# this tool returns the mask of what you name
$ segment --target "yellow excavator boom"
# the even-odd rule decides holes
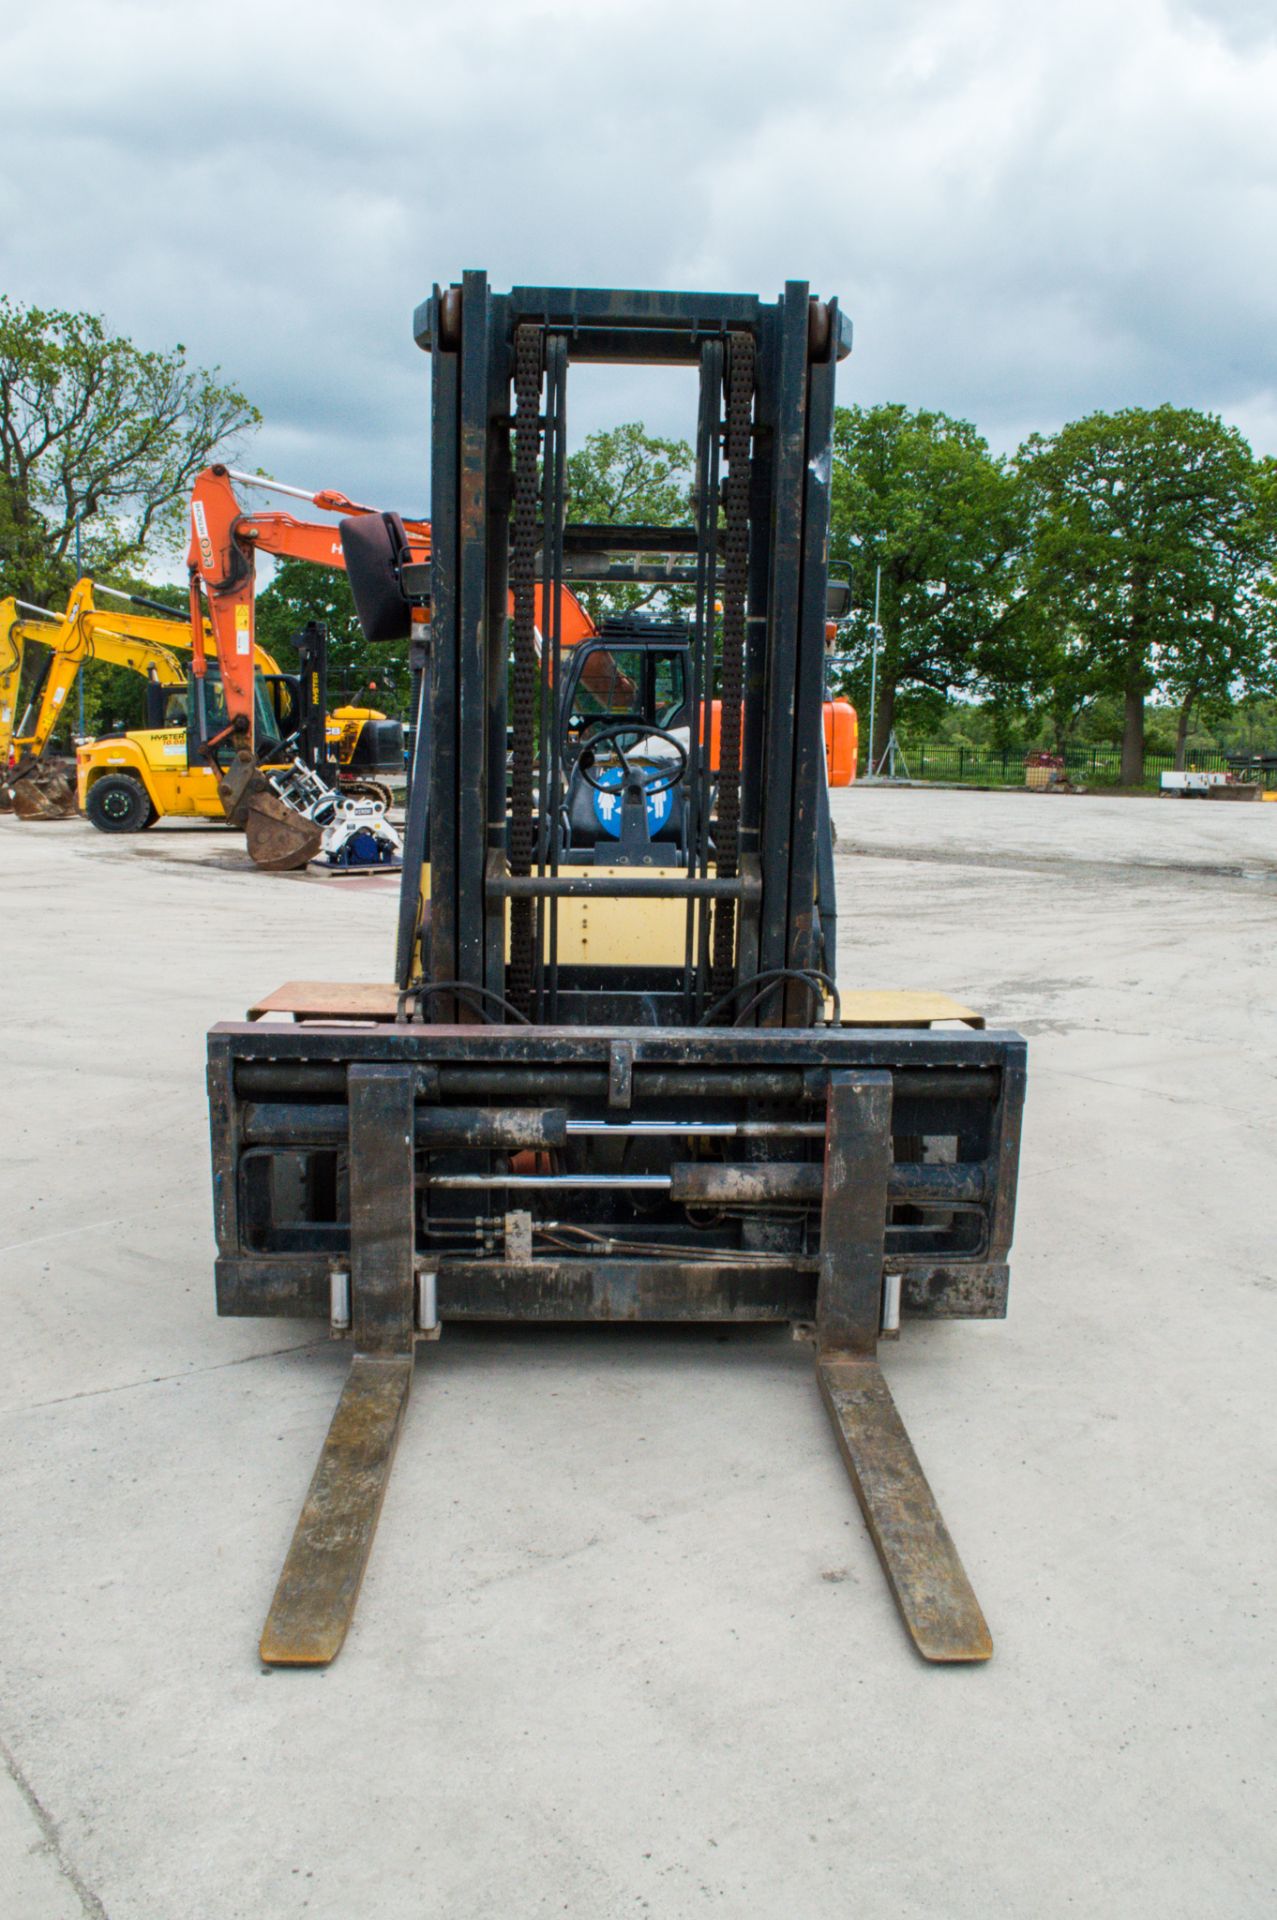
[[[58,629],[55,620],[32,621],[24,618],[20,604],[12,595],[0,600],[0,771],[8,764],[17,718],[17,712],[26,645],[29,639],[50,644]]]

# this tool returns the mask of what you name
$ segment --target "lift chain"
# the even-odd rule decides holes
[[[524,323],[515,331],[515,445],[510,579],[513,601],[513,728],[509,864],[512,875],[530,874],[535,838],[533,806],[535,738],[535,697],[537,676],[535,561],[538,541],[537,517],[543,336],[542,328]],[[534,901],[515,899],[510,904],[511,947],[506,983],[510,1000],[525,1016],[530,1011],[534,938]]]
[[[724,565],[722,598],[721,713],[720,756],[715,844],[717,874],[724,879],[737,876],[739,867],[741,736],[749,533],[751,422],[754,387],[755,345],[752,334],[735,331],[728,339],[726,433],[727,474],[724,489]],[[728,993],[733,985],[735,957],[735,901],[720,901],[715,911],[711,987],[716,998]]]

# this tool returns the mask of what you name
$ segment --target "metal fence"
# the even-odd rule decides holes
[[[1023,749],[998,750],[939,743],[904,744],[896,771],[913,779],[961,783],[1022,785],[1026,782]],[[1121,749],[1117,746],[1100,745],[1070,748],[1064,757],[1069,779],[1079,785],[1099,786],[1120,784]],[[1173,754],[1148,752],[1144,756],[1144,786],[1157,788],[1161,772],[1173,768]],[[1185,764],[1201,770],[1227,771],[1229,757],[1222,751],[1190,751]]]

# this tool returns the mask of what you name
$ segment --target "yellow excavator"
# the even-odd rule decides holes
[[[96,607],[91,579],[78,580],[61,615],[10,596],[0,601],[0,801],[24,819],[67,817],[75,812],[74,766],[68,757],[48,752],[81,667],[90,658],[145,674],[153,687],[161,690],[186,685],[187,669],[182,655],[191,651],[185,623],[135,596],[119,596],[148,611],[109,612]],[[20,720],[18,716],[19,687],[28,646],[36,643],[46,652]]]
[[[0,602],[0,782],[9,769],[28,629],[38,641],[54,631],[53,619],[42,618],[34,623],[23,620],[19,602],[10,597]],[[1,798],[0,805],[8,805]]]

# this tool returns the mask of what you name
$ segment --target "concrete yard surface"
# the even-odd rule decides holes
[[[5,1334],[0,1386],[0,1913],[15,1920],[615,1920],[719,1914],[737,1920],[1270,1917],[1277,1901],[1275,1724],[1277,1181],[1277,806],[863,788],[837,795],[843,984],[942,988],[1029,1036],[1031,1076],[1009,1320],[909,1326],[883,1365],[989,1620],[997,1650],[987,1668],[931,1669],[913,1655],[877,1566],[814,1384],[810,1348],[774,1331],[461,1331],[419,1351],[414,1399],[347,1648],[327,1672],[263,1671],[256,1637],[345,1369],[343,1352],[306,1323],[216,1319],[202,1056],[205,1030],[289,977],[388,978],[397,902],[393,885],[263,877],[229,834],[179,830],[106,840],[83,824],[0,823],[4,1097],[0,1254]]]

